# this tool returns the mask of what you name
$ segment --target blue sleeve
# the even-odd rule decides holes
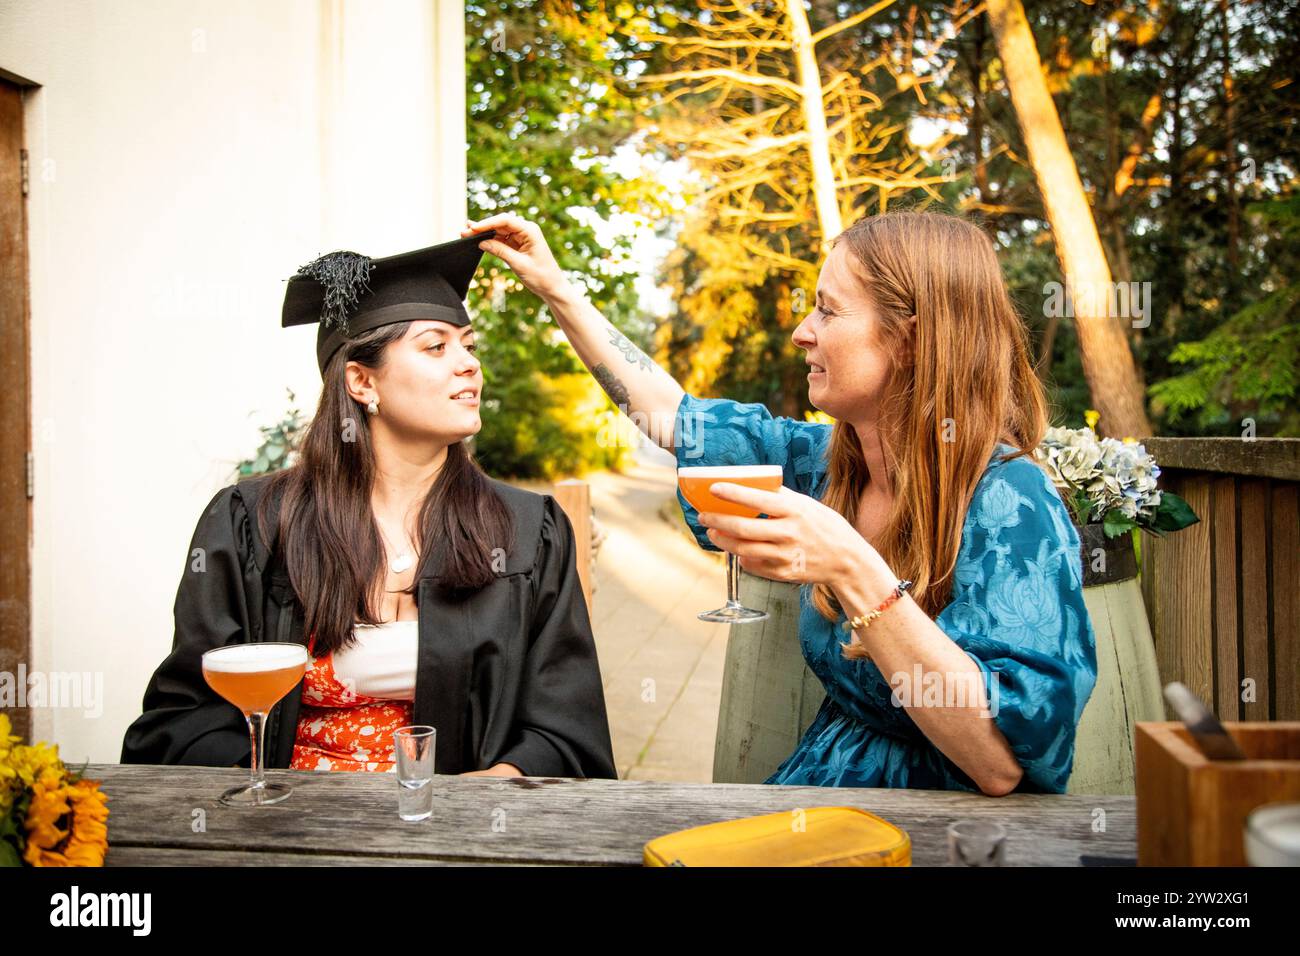
[[[1095,637],[1083,596],[1080,540],[1062,500],[1039,465],[1020,457],[991,467],[978,485],[965,521],[951,602],[935,621],[979,665],[989,700],[989,711],[1025,772],[1017,791],[1064,793],[1072,769],[1076,728],[1097,676]]]
[[[800,421],[786,417],[774,417],[762,403],[740,403],[725,399],[701,399],[685,393],[678,407],[674,422],[674,447],[678,468],[727,465],[780,465],[783,469],[783,485],[797,492],[813,496],[825,469],[824,456],[833,426],[821,423]],[[702,548],[714,551],[720,550],[708,540],[705,529],[698,524],[696,511],[678,491],[678,497],[686,522]]]

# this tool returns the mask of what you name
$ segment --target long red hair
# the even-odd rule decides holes
[[[847,245],[848,263],[880,318],[877,333],[893,360],[878,424],[894,500],[877,549],[895,573],[913,582],[912,597],[932,618],[949,602],[964,520],[975,488],[999,439],[1016,448],[1015,458],[1033,451],[1046,429],[1046,400],[1030,356],[1028,333],[1007,292],[991,240],[978,226],[947,214],[906,211],[869,217],[856,222],[833,241]],[[854,523],[860,498],[871,480],[854,428],[841,420],[835,424],[828,454],[828,485],[821,501]],[[841,611],[830,587],[820,583],[813,588],[812,603],[822,615],[833,621]],[[855,643],[845,650],[846,656],[862,656]]]

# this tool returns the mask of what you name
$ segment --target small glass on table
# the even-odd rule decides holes
[[[395,769],[399,788],[399,816],[402,820],[415,822],[429,818],[432,813],[433,792],[432,785],[436,748],[436,729],[428,725],[412,725],[399,728],[393,732]]]
[[[969,819],[952,822],[947,827],[949,864],[977,867],[1004,866],[1007,832],[1003,825],[994,821]]]
[[[761,513],[755,509],[719,498],[709,489],[714,482],[729,482],[757,489],[775,492],[782,486],[782,467],[775,465],[754,465],[750,466],[716,466],[680,467],[677,472],[680,491],[687,502],[699,512],[708,512],[755,518]],[[745,607],[737,599],[740,570],[738,556],[727,551],[727,602],[723,607],[698,614],[700,620],[724,623],[750,623],[765,620],[769,616],[766,612]]]
[[[289,797],[293,789],[285,783],[266,783],[263,754],[266,713],[302,680],[308,664],[308,651],[304,645],[294,643],[254,642],[212,649],[202,655],[201,664],[204,677],[213,690],[243,713],[249,728],[251,746],[250,783],[246,786],[231,788],[220,795],[219,802],[230,807],[247,807],[275,804]]]

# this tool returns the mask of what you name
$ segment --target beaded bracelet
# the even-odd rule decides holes
[[[913,582],[906,580],[900,580],[893,590],[891,594],[874,609],[864,616],[857,616],[843,623],[844,628],[855,630],[860,627],[865,629],[872,622],[883,614],[885,610],[902,597],[903,593],[911,587]]]

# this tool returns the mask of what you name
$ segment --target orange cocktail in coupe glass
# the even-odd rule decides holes
[[[251,748],[250,785],[228,789],[218,800],[226,806],[242,807],[274,804],[286,799],[293,790],[287,784],[266,784],[263,761],[264,729],[266,713],[303,679],[308,663],[308,651],[304,645],[293,643],[256,642],[226,646],[207,651],[202,656],[202,669],[205,680],[220,695],[243,713],[249,726]]]
[[[709,489],[716,482],[728,482],[768,491],[776,491],[782,486],[782,467],[775,465],[753,465],[749,466],[718,466],[682,467],[678,469],[679,487],[684,498],[699,512],[709,512],[756,518],[760,515],[758,511],[717,497]],[[735,623],[757,622],[768,618],[768,613],[745,607],[738,602],[737,595],[740,569],[738,556],[727,552],[727,602],[722,608],[698,614],[699,619],[712,622]]]

